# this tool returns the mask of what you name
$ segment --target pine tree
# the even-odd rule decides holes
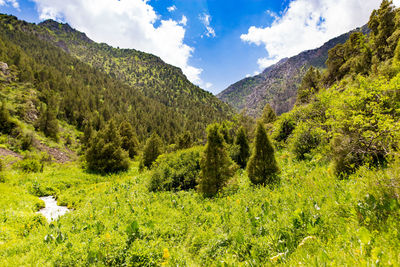
[[[200,162],[201,171],[200,174],[200,178],[198,184],[198,190],[206,196],[215,196],[233,174],[233,163],[228,154],[226,150],[226,146],[224,138],[221,132],[221,128],[219,124],[211,124],[207,129],[208,135],[207,139],[208,139],[205,151]]]
[[[122,143],[121,147],[129,153],[129,156],[132,160],[138,153],[138,140],[136,134],[133,129],[132,125],[128,122],[124,121],[120,123],[119,131],[122,139]]]
[[[266,124],[272,123],[272,122],[276,121],[277,117],[276,113],[275,112],[272,108],[270,104],[268,103],[264,106],[262,117],[262,121]]]
[[[242,126],[237,133],[235,144],[240,147],[239,148],[239,152],[236,163],[243,169],[245,169],[250,155],[250,150],[248,138],[245,130]]]
[[[276,175],[279,170],[274,154],[274,149],[267,135],[267,133],[262,123],[259,120],[257,127],[254,147],[252,155],[250,159],[247,167],[248,175],[250,179],[253,184],[272,184],[276,179]]]
[[[151,136],[146,142],[146,144],[143,153],[142,164],[144,167],[151,168],[151,167],[153,163],[161,153],[162,143],[162,142],[158,134],[154,132]]]
[[[91,170],[102,173],[111,173],[128,170],[129,164],[128,152],[124,151],[121,147],[122,144],[120,135],[118,130],[113,120],[111,120],[104,129],[99,132],[95,137],[91,139],[90,145],[86,153],[86,160],[88,164],[88,168]]]
[[[48,105],[43,104],[41,108],[41,114],[38,120],[38,124],[39,128],[46,136],[51,138],[57,141],[58,139],[58,135],[59,129],[57,117],[56,103],[54,98],[51,98]]]

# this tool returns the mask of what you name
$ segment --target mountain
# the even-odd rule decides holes
[[[287,112],[292,109],[296,100],[297,89],[303,77],[310,66],[313,66],[319,69],[325,68],[325,62],[328,56],[328,51],[337,45],[345,42],[353,32],[358,31],[365,33],[368,31],[366,26],[355,30],[332,39],[319,48],[311,50],[305,51],[294,57],[282,59],[281,61],[265,69],[261,74],[241,80],[232,85],[216,96],[240,111],[245,109],[247,114],[256,117],[260,116],[265,104],[270,103],[278,115]]]
[[[48,70],[50,76],[58,76],[56,84],[49,83],[50,91],[58,93],[59,104],[59,117],[64,116],[67,121],[80,127],[86,118],[99,116],[105,120],[116,116],[127,118],[136,129],[140,138],[147,138],[154,130],[168,143],[174,142],[176,136],[186,131],[192,132],[194,138],[203,138],[205,126],[215,121],[220,121],[230,118],[233,112],[230,106],[221,101],[210,93],[192,84],[186,77],[179,68],[166,64],[158,57],[132,49],[122,49],[114,48],[103,43],[99,44],[89,39],[85,34],[75,30],[67,24],[63,24],[48,20],[37,25],[18,20],[15,16],[0,15],[1,39],[15,49],[18,57],[26,58],[32,66],[26,66],[26,62],[15,61],[13,57],[4,56],[0,59],[10,66],[14,65],[18,68],[29,69],[32,75],[26,81],[38,86],[40,82],[38,78],[43,69]],[[70,80],[73,75],[77,76],[75,80]]]

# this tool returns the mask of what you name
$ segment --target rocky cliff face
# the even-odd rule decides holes
[[[348,38],[352,32],[357,31],[367,32],[367,27],[364,26],[353,31],[342,35],[329,41],[319,48],[303,52],[296,56],[283,59],[276,64],[269,67],[257,76],[246,78],[230,86],[218,95],[217,97],[233,106],[235,108],[240,111],[245,109],[247,114],[256,117],[260,116],[264,106],[268,103],[274,108],[277,114],[281,114],[287,112],[293,108],[296,99],[297,89],[300,84],[303,77],[310,66],[321,69],[325,68],[325,62],[327,58],[329,50],[338,44],[344,43]]]

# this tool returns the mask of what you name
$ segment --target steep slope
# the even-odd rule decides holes
[[[35,30],[39,34],[41,38],[51,41],[58,46],[73,56],[133,87],[139,90],[149,97],[158,101],[184,115],[191,124],[185,127],[190,131],[196,131],[203,124],[218,120],[222,117],[227,118],[227,114],[231,113],[231,108],[210,93],[192,84],[186,77],[179,68],[170,65],[163,62],[159,57],[132,49],[122,49],[114,48],[104,43],[100,44],[92,41],[84,34],[71,28],[68,24],[61,24],[52,20],[48,20],[39,24]]]
[[[328,51],[337,45],[345,42],[353,31],[335,38],[329,41],[319,48],[303,52],[296,56],[283,59],[278,63],[267,68],[260,74],[256,76],[243,79],[232,85],[216,96],[240,111],[245,109],[248,114],[254,117],[259,116],[266,103],[270,103],[277,113],[280,114],[287,112],[293,108],[296,98],[297,89],[308,68],[312,66],[320,69],[325,67],[325,62],[328,56]],[[368,28],[365,27],[354,30],[359,31],[366,32]]]
[[[211,94],[190,83],[178,68],[166,64],[157,57],[152,55],[133,50],[113,48],[105,44],[98,44],[87,38],[85,34],[74,30],[66,24],[62,24],[52,21],[47,21],[39,25],[32,24],[19,20],[15,17],[6,15],[0,15],[0,24],[2,35],[2,40],[14,46],[34,65],[34,69],[30,68],[31,77],[26,80],[36,85],[43,81],[39,81],[41,69],[47,68],[51,76],[57,76],[58,86],[50,86],[51,91],[56,91],[60,101],[60,113],[71,123],[81,127],[86,118],[99,116],[107,120],[112,117],[121,117],[128,118],[135,127],[141,139],[146,138],[151,132],[155,131],[160,134],[166,142],[174,142],[176,136],[186,130],[191,132],[195,138],[203,138],[205,126],[214,121],[221,121],[229,118],[232,113],[231,108]],[[11,65],[19,65],[13,59],[4,55],[3,61]],[[71,80],[74,75],[79,77]]]

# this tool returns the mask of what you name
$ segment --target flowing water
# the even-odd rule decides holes
[[[49,222],[56,220],[61,216],[69,212],[68,208],[64,206],[58,206],[57,203],[56,199],[52,196],[48,196],[44,197],[39,198],[45,202],[45,207],[37,212],[45,216]]]

